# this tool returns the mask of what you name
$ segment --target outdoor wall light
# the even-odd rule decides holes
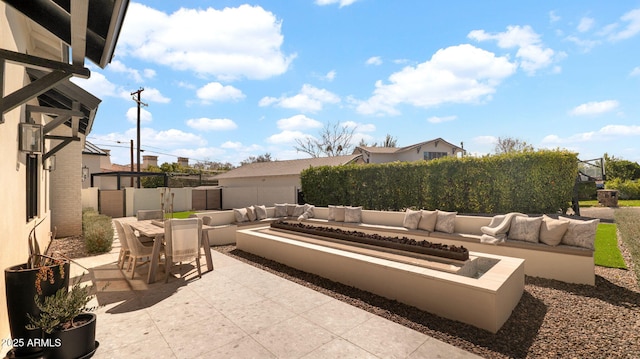
[[[82,168],[82,182],[86,181],[88,179],[89,175],[89,169],[85,164]]]
[[[56,167],[56,157],[57,156],[53,155],[48,158],[48,161],[49,165],[47,169],[45,166],[45,170],[47,170],[50,172],[51,172],[55,171]]]
[[[19,151],[26,152],[32,154],[41,154],[43,149],[43,129],[42,125],[38,124],[28,123],[19,123]]]

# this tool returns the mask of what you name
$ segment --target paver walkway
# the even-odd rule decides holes
[[[126,357],[147,358],[477,358],[477,356],[413,330],[382,318],[212,250],[215,269],[198,279],[193,267],[185,264],[183,271],[189,274],[184,278],[170,278],[166,285],[163,279],[148,286],[144,281],[147,264],[139,268],[133,281],[125,277],[115,264],[119,247],[117,240],[111,254],[79,259],[80,263],[90,269],[90,278],[100,287],[106,283],[110,284],[96,298],[102,307],[98,309],[97,339],[100,345],[94,358],[122,358]],[[72,275],[78,274],[79,267],[72,264]]]

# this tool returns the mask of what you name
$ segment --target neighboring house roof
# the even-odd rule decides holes
[[[436,142],[441,142],[446,144],[450,146],[456,150],[456,152],[460,151],[464,151],[464,149],[450,143],[446,141],[441,138],[437,138],[432,140],[426,141],[416,144],[404,147],[374,147],[358,146],[354,149],[354,153],[360,149],[361,150],[369,153],[386,154],[390,154],[404,152],[409,151],[428,144]]]
[[[294,175],[299,175],[305,169],[310,167],[327,166],[334,166],[343,165],[356,162],[362,155],[357,154],[343,156],[323,157],[281,161],[259,162],[244,165],[219,175],[212,177],[216,179],[248,178],[253,177],[277,176]]]
[[[91,155],[108,156],[108,154],[104,151],[92,143],[88,141],[85,141],[85,146],[82,153],[85,154]]]

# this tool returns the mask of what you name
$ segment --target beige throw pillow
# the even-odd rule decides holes
[[[262,205],[256,205],[254,207],[256,215],[256,219],[259,220],[266,219],[267,217],[267,211],[266,206]]]
[[[541,224],[543,220],[542,217],[529,217],[517,216],[512,219],[512,221],[510,225],[510,229],[508,235],[508,239],[513,240],[523,241],[535,243],[538,243]]]
[[[417,229],[419,223],[421,219],[421,211],[415,211],[410,209],[406,209],[404,218],[403,223],[403,227],[410,229]]]
[[[327,219],[330,221],[335,221],[335,215],[336,217],[335,209],[336,211],[336,206],[332,205],[328,205],[328,215]]]
[[[540,229],[540,234],[539,238],[542,243],[552,246],[556,246],[560,244],[563,237],[569,226],[569,222],[565,220],[555,219],[545,215],[544,214],[542,223]]]
[[[567,230],[561,240],[561,244],[580,247],[594,250],[595,248],[594,244],[596,231],[599,223],[599,219],[590,220],[586,221],[582,220],[577,220],[564,217],[559,217],[560,219],[570,221]]]
[[[346,207],[345,210],[345,217],[344,222],[351,223],[360,223],[362,220],[362,207]]]
[[[305,206],[303,205],[296,205],[293,211],[292,216],[294,217],[298,217],[303,214],[305,210]]]
[[[437,219],[437,211],[433,211],[423,210],[421,212],[421,217],[418,225],[418,229],[424,230],[426,231],[433,232],[435,229],[435,227]]]
[[[444,211],[436,210],[437,214],[437,218],[435,227],[435,231],[447,233],[454,233],[455,229],[455,221],[457,212],[448,212]]]
[[[345,220],[345,207],[343,206],[336,206],[335,209],[335,221],[340,222],[344,222]]]

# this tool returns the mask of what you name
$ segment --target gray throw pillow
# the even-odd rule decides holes
[[[512,220],[508,234],[508,239],[513,240],[524,241],[534,243],[538,243],[540,228],[543,218],[541,217],[529,217],[515,216]]]
[[[345,217],[344,222],[351,223],[359,223],[361,222],[362,212],[362,207],[345,207]]]
[[[586,221],[582,220],[577,220],[564,217],[559,217],[560,219],[570,221],[567,230],[561,240],[561,244],[580,247],[594,250],[595,248],[594,244],[596,231],[599,223],[599,219],[590,220]]]
[[[283,217],[287,217],[287,204],[277,204],[276,202],[275,207],[275,212],[274,216],[279,218]]]
[[[454,233],[455,229],[455,221],[457,212],[449,212],[437,210],[437,218],[435,227],[435,231],[447,233]]]
[[[236,209],[233,209],[234,215],[236,222],[240,223],[245,222],[249,220],[247,215],[247,211],[246,208],[240,208]]]
[[[259,220],[266,219],[267,217],[267,211],[266,206],[262,205],[256,205],[255,207],[254,205],[256,215],[256,219]]]

